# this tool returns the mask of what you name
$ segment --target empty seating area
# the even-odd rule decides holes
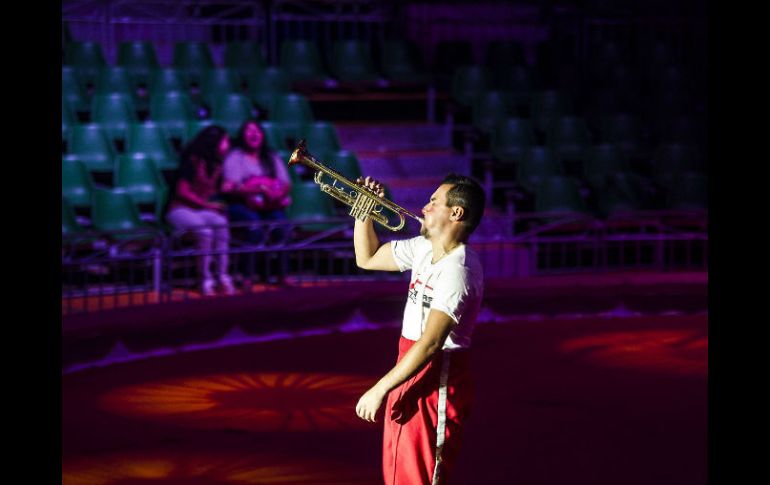
[[[488,44],[486,61],[454,67],[451,78],[450,109],[458,126],[455,144],[473,157],[476,177],[495,181],[494,202],[501,204],[507,199],[515,201],[516,211],[537,212],[556,208],[585,213],[602,218],[630,211],[678,210],[684,208],[707,210],[706,107],[705,82],[697,75],[702,66],[692,66],[693,57],[687,51],[674,52],[672,47],[662,42],[650,42],[638,47],[639,52],[611,40],[598,40],[590,46],[584,63],[579,66],[586,76],[564,79],[559,65],[568,65],[569,59],[551,61],[557,66],[549,70],[545,62],[530,65],[522,61],[520,56],[510,55],[504,63],[496,55],[503,50],[497,43]],[[572,194],[568,199],[574,202],[555,204],[547,194],[552,183]],[[692,189],[683,194],[676,179],[692,180]],[[688,202],[676,202],[680,196]]]

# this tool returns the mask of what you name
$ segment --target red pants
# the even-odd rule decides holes
[[[462,423],[469,413],[472,394],[469,351],[463,350],[452,352],[438,352],[420,372],[389,393],[384,417],[383,462],[384,481],[386,485],[444,485],[453,467],[459,450]],[[448,373],[446,381],[445,428],[443,442],[439,455],[439,467],[436,466],[437,448],[437,428],[439,424],[439,390],[443,366]],[[399,361],[405,355],[414,342],[401,336],[399,343]],[[444,358],[450,359],[445,364]]]

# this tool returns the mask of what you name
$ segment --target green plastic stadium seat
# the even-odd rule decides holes
[[[631,167],[630,160],[613,144],[609,144],[605,143],[594,146],[589,149],[589,154],[583,165],[583,175],[590,185],[595,189],[602,189],[605,185],[609,174],[620,172],[627,172],[631,171]]]
[[[81,111],[89,111],[90,107],[87,101],[87,96],[83,86],[84,84],[80,78],[76,69],[70,66],[62,66],[62,98],[74,113]]]
[[[135,123],[129,126],[126,148],[126,152],[132,154],[142,154],[152,159],[159,170],[173,170],[177,169],[179,165],[176,155],[172,146],[169,142],[163,129],[161,124],[150,122],[143,123]]]
[[[68,236],[81,233],[86,230],[77,220],[74,208],[66,198],[62,197],[62,236]]]
[[[616,144],[626,155],[631,155],[642,146],[642,142],[643,136],[640,121],[633,115],[621,113],[601,118],[600,132],[600,136],[603,142]]]
[[[490,134],[501,121],[514,115],[515,109],[512,96],[508,93],[500,91],[486,91],[479,95],[472,107],[472,115],[471,119],[473,127],[485,134]]]
[[[308,151],[318,158],[322,160],[328,159],[330,155],[334,154],[341,149],[336,128],[331,122],[319,121],[318,122],[308,123],[305,127],[303,137],[306,141]]]
[[[127,69],[129,72],[135,85],[143,85],[148,86],[153,71],[159,67],[156,51],[153,43],[140,41],[124,41],[119,44],[117,64]]]
[[[93,192],[92,223],[97,230],[108,232],[133,230],[152,227],[142,221],[137,207],[128,191],[123,188],[106,189],[96,188]],[[113,234],[114,239],[142,239],[148,237],[147,235],[131,234]]]
[[[531,146],[535,145],[536,140],[532,124],[528,119],[512,118],[507,118],[498,123],[492,134],[490,147],[492,152],[496,159],[502,162],[511,162],[521,160],[524,154]]]
[[[70,131],[68,142],[68,153],[75,156],[79,160],[85,164],[89,171],[96,172],[112,172],[114,169],[114,160],[115,152],[112,144],[107,136],[99,124],[89,123],[90,124],[74,125]]]
[[[137,117],[134,103],[130,95],[122,93],[113,93],[109,94],[95,94],[92,101],[91,116],[92,121],[101,125],[104,129],[106,134],[113,140],[125,139],[127,130],[129,125],[137,121]]]
[[[96,42],[72,42],[67,44],[65,57],[67,64],[76,67],[80,75],[86,83],[92,84],[95,83],[101,69],[107,65],[105,59],[101,45]]]
[[[153,94],[150,100],[150,119],[162,126],[167,136],[182,139],[186,137],[188,121],[195,119],[192,102],[186,92],[172,91]]]
[[[95,94],[104,94],[121,93],[126,94],[132,97],[136,97],[136,90],[128,69],[124,67],[112,67],[108,66],[101,69],[100,73],[95,86]]]
[[[245,121],[254,117],[253,108],[251,103],[248,97],[242,94],[229,93],[231,94],[222,94],[214,99],[212,114],[212,119],[227,130],[231,136],[236,136],[239,129]]]
[[[362,176],[359,160],[358,159],[354,152],[346,150],[340,150],[330,155],[328,163],[330,167],[351,181],[355,181],[357,178]]]
[[[422,63],[416,46],[413,42],[405,40],[388,40],[383,43],[381,50],[380,70],[390,80],[399,82],[416,83],[424,83],[429,81],[429,77],[422,67]]]
[[[266,142],[271,150],[286,150],[287,148],[286,143],[281,124],[269,121],[261,121],[260,124],[264,133]]]
[[[235,68],[244,68],[249,69],[265,67],[265,60],[262,51],[261,46],[258,42],[250,41],[235,41],[226,43],[225,50],[225,55],[224,62],[226,67]]]
[[[570,98],[564,92],[553,90],[536,91],[533,95],[530,109],[535,126],[535,128],[545,133],[553,120],[559,117],[572,114],[573,108]]]
[[[288,218],[293,220],[306,219],[322,219],[335,217],[335,212],[332,198],[321,191],[318,185],[313,182],[299,182],[293,184],[291,193],[292,203],[289,207],[288,212]],[[332,224],[303,224],[300,229],[307,231],[320,231],[332,227]]]
[[[150,92],[151,96],[157,95],[172,91],[179,92],[183,92],[189,95],[189,88],[187,79],[185,74],[182,70],[174,68],[162,68],[154,70],[151,77]]]
[[[301,40],[288,40],[281,43],[280,60],[279,65],[287,74],[292,81],[319,81],[329,77],[322,65],[321,57],[316,43],[311,41]]]
[[[143,154],[133,153],[135,154],[119,155],[116,162],[115,181],[115,186],[125,189],[129,193],[135,204],[153,204],[155,218],[158,222],[162,220],[162,214],[168,195],[168,188],[158,167],[152,158]]]
[[[548,147],[538,146],[531,146],[523,152],[523,156],[516,167],[516,178],[518,183],[527,190],[531,192],[535,192],[540,181],[544,178],[550,176],[561,175],[565,172],[558,154]]]
[[[379,77],[374,68],[371,53],[371,49],[368,43],[353,40],[335,41],[333,48],[331,63],[331,70],[333,75],[339,80],[352,82],[361,81],[371,81],[375,80]]]
[[[199,85],[206,70],[215,67],[208,43],[204,42],[177,42],[174,47],[173,62],[174,67],[183,71],[191,83],[195,83]]]
[[[269,110],[273,98],[277,95],[288,94],[290,91],[291,82],[286,72],[282,68],[271,66],[263,69],[250,70],[247,76],[248,92],[250,97],[254,103],[264,110]]]
[[[203,101],[210,106],[213,106],[215,99],[220,96],[230,94],[241,94],[240,81],[236,70],[229,68],[208,69],[204,74],[201,89],[201,93]]]
[[[552,175],[543,178],[536,187],[535,194],[535,210],[538,212],[578,212],[582,213],[586,212],[585,204],[580,195],[579,190],[579,184],[574,178],[560,175]]]
[[[91,199],[94,183],[91,175],[85,165],[74,157],[62,157],[62,194],[73,207],[90,207],[92,203]]]
[[[77,119],[70,106],[62,97],[62,141],[67,139],[70,128],[77,123]]]
[[[546,134],[546,141],[560,156],[564,160],[584,160],[586,155],[586,151],[591,144],[591,137],[587,125],[583,119],[579,117],[569,116],[562,116],[553,120]]]
[[[274,122],[279,122],[282,126],[284,134],[289,137],[299,140],[303,135],[304,125],[315,120],[308,100],[304,95],[293,93],[288,94],[276,96],[271,106],[269,119]]]
[[[454,72],[452,79],[452,98],[462,106],[471,106],[476,100],[479,95],[488,90],[491,83],[491,75],[488,68],[480,65],[459,66]]]
[[[266,65],[261,46],[258,42],[248,41],[241,41],[237,42],[228,42],[225,47],[224,66],[235,70],[239,79],[239,83],[243,83],[247,81],[248,73],[254,70],[264,69]]]
[[[500,66],[492,70],[492,86],[497,90],[509,92],[517,106],[528,107],[531,102],[531,98],[534,84],[533,77],[530,71],[526,66],[519,65],[513,66]]]

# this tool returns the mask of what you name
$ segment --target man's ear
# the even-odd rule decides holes
[[[464,210],[462,207],[458,206],[454,206],[450,215],[450,220],[456,221],[460,221],[463,220],[464,214]]]

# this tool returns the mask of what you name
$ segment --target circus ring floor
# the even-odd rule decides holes
[[[63,485],[192,484],[378,484],[380,480],[381,424],[368,424],[355,417],[354,406],[359,396],[394,364],[399,327],[391,322],[365,326],[316,329],[289,338],[245,339],[239,344],[190,347],[184,352],[158,353],[150,357],[81,368],[62,374]],[[519,315],[479,324],[474,339],[473,370],[476,382],[473,412],[467,424],[460,460],[452,482],[456,485],[512,484],[706,484],[708,314],[693,307],[690,311]],[[648,286],[642,293],[655,297]]]

